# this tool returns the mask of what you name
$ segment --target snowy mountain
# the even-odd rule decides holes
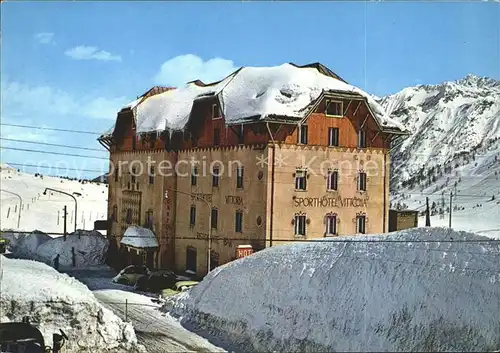
[[[440,174],[439,171],[453,170],[460,166],[475,164],[474,157],[492,152],[500,152],[500,81],[469,75],[462,79],[437,85],[423,85],[407,88],[396,94],[378,100],[390,115],[404,124],[412,132],[412,136],[401,140],[402,144],[394,149],[392,154],[394,169],[394,185],[411,186],[415,187],[419,184],[425,184],[426,174],[432,179],[432,175]],[[488,160],[484,163],[489,164],[493,160]]]
[[[452,225],[464,230],[500,233],[497,219],[500,215],[500,124],[500,81],[469,75],[459,80],[435,85],[422,85],[407,88],[398,93],[379,99],[380,103],[392,117],[402,123],[411,131],[412,135],[395,141],[391,154],[392,164],[392,173],[391,186],[393,206],[398,204],[403,207],[423,211],[425,207],[425,197],[429,195],[431,204],[436,203],[432,225],[449,225],[449,195],[451,191],[456,195],[451,208],[455,211]],[[471,223],[471,217],[476,221]]]
[[[68,213],[67,224],[67,232],[73,232],[75,221],[75,201],[69,196],[51,191],[43,195],[45,188],[52,188],[73,195],[77,201],[77,213],[76,221],[78,229],[92,230],[95,220],[107,219],[107,185],[100,183],[83,182],[76,180],[23,173],[3,165],[0,171],[0,182],[2,191],[0,193],[0,230],[13,229],[27,231],[39,230],[48,233],[63,233],[63,208],[66,204]],[[21,208],[19,198],[11,193],[16,193],[23,199]],[[19,212],[21,212],[21,216],[19,220]],[[18,219],[20,224],[18,228]]]

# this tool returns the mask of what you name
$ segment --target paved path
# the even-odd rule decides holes
[[[215,346],[205,339],[186,329],[176,320],[170,316],[159,311],[159,305],[154,303],[146,293],[133,292],[130,287],[112,283],[111,279],[115,274],[112,270],[104,267],[87,270],[74,270],[67,273],[87,285],[93,292],[95,296],[103,305],[111,310],[124,321],[126,317],[134,326],[139,343],[143,344],[149,353],[182,352],[226,352],[223,349]]]

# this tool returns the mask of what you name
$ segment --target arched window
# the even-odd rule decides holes
[[[133,215],[131,207],[130,209],[129,207],[126,211],[126,222],[127,224],[131,224],[132,223]]]

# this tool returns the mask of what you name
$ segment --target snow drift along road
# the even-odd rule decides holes
[[[75,267],[84,267],[104,264],[105,262],[109,243],[106,237],[96,231],[91,231],[79,230],[68,235],[65,241],[63,237],[53,238],[41,232],[37,231],[29,234],[21,233],[3,233],[2,236],[10,241],[8,247],[14,257],[37,260],[53,266],[55,257],[59,254],[59,263],[61,267],[73,267],[73,248],[75,255]]]
[[[15,259],[10,259],[0,256],[0,264],[3,275],[0,282],[2,295],[0,300],[1,314],[0,321],[21,321],[24,316],[29,316],[31,322],[37,326],[43,335],[46,345],[52,345],[52,334],[59,332],[60,328],[68,335],[69,341],[65,343],[64,352],[68,353],[93,352],[133,352],[142,351],[143,347],[138,345],[134,330],[132,326],[123,322],[113,313],[99,304],[90,290],[82,283],[39,262]]]
[[[500,349],[500,243],[471,233],[459,232],[444,228],[421,228],[393,233],[383,236],[353,236],[326,242],[298,243],[273,247],[215,269],[198,286],[172,299],[163,309],[183,318],[181,322],[198,326],[246,350],[311,352],[318,351],[488,351]],[[421,242],[428,240],[439,242]]]

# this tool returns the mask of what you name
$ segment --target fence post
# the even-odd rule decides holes
[[[128,320],[128,299],[125,299],[125,322],[129,321]]]

